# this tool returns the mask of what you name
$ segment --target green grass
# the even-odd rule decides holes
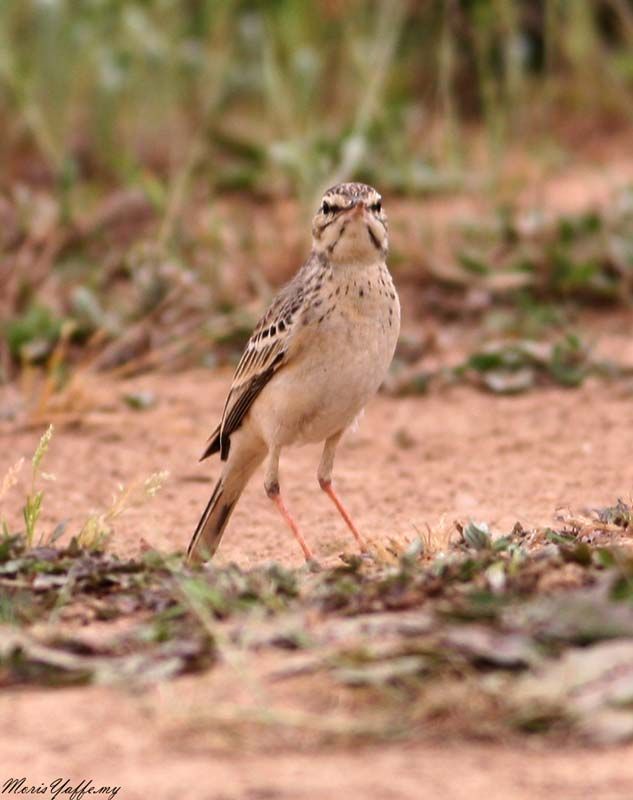
[[[448,549],[434,555],[418,544],[387,561],[344,556],[342,565],[315,573],[269,564],[245,571],[234,565],[190,570],[179,556],[150,552],[135,560],[121,560],[101,550],[84,550],[74,541],[67,546],[29,548],[26,539],[17,535],[0,541],[0,576],[4,594],[0,609],[0,683],[8,688],[30,685],[56,687],[96,682],[129,687],[167,681],[183,674],[226,668],[235,669],[257,697],[257,705],[229,704],[189,717],[199,734],[220,724],[239,730],[249,746],[289,729],[313,734],[318,740],[416,738],[432,723],[434,730],[494,738],[530,734],[576,737],[588,730],[595,741],[625,740],[633,737],[633,714],[623,695],[622,672],[629,670],[633,643],[633,558],[623,542],[630,534],[631,509],[619,500],[616,506],[560,522],[556,530],[528,529],[517,523],[507,535],[493,537],[485,523],[458,525]],[[273,702],[258,664],[263,652],[274,683],[287,680],[292,688],[303,679],[337,695],[337,715],[317,718],[310,711]],[[118,619],[117,633],[104,632],[97,644],[81,637],[81,625],[98,620],[103,624]]]
[[[390,388],[393,394],[400,396],[422,394],[428,391],[432,383],[446,386],[461,382],[499,395],[513,395],[548,386],[557,386],[569,389],[580,387],[589,377],[601,379],[608,383],[620,382],[621,388],[629,385],[633,371],[629,365],[622,366],[616,361],[595,358],[589,344],[570,331],[564,335],[556,337],[524,338],[510,337],[493,339],[478,347],[460,363],[450,368],[441,368],[432,372],[423,370],[411,372],[401,367],[397,369]]]
[[[469,147],[466,125],[482,119],[494,159],[507,142],[535,130],[544,136],[562,104],[567,114],[606,113],[629,118],[633,69],[633,7],[628,0],[527,3],[486,0],[410,5],[400,0],[338,4],[325,1],[221,2],[210,0],[186,4],[172,0],[135,1],[5,0],[0,9],[0,115],[5,133],[4,166],[20,170],[11,160],[25,149],[36,154],[55,181],[71,212],[86,196],[84,185],[94,177],[143,187],[168,206],[191,173],[202,174],[215,189],[246,188],[270,191],[289,189],[311,199],[322,183],[342,173],[379,177],[381,185],[408,191],[423,190],[442,181],[441,174],[464,163]]]

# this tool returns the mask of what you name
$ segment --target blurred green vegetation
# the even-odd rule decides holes
[[[423,2],[341,0],[250,0],[4,0],[0,6],[0,117],[5,141],[1,156],[5,175],[35,169],[31,158],[67,192],[88,177],[143,185],[160,200],[173,169],[198,170],[213,187],[315,192],[323,181],[351,173],[378,180],[383,187],[407,191],[423,189],[445,179],[444,171],[460,167],[469,146],[468,123],[482,119],[494,149],[515,136],[549,128],[552,115],[598,113],[630,116],[633,79],[633,5],[627,0],[430,0]]]
[[[376,183],[386,193],[406,195],[491,186],[507,151],[552,152],[590,129],[628,127],[633,113],[633,4],[630,0],[373,0],[1,0],[0,5],[0,345],[0,378],[12,375],[19,363],[45,363],[62,340],[71,355],[80,346],[93,354],[108,342],[101,366],[118,366],[152,350],[162,353],[147,364],[209,352],[209,340],[225,350],[241,343],[253,320],[239,308],[255,294],[264,303],[271,284],[288,276],[305,253],[306,216],[272,212],[290,196],[306,212],[327,183],[354,177]],[[569,301],[630,302],[632,243],[630,206],[611,221],[592,215],[563,219],[541,237],[518,232],[514,211],[503,212],[488,242],[480,235],[455,243],[455,266],[463,273],[452,289],[490,283],[491,297],[534,309]],[[521,278],[522,291],[499,291],[498,273]],[[393,263],[414,263],[419,242],[413,240],[409,251],[394,249]],[[428,266],[423,282],[446,290],[446,280]],[[261,201],[275,201],[262,212],[270,231],[256,227]],[[253,272],[268,264],[265,279]]]

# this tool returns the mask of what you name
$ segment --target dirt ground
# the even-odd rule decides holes
[[[136,696],[107,687],[5,693],[0,700],[3,776],[26,774],[34,784],[59,775],[121,785],[124,798],[328,798],[337,795],[370,798],[546,798],[630,798],[633,794],[633,747],[588,751],[581,748],[548,751],[545,746],[517,740],[506,745],[434,740],[432,730],[424,743],[307,752],[287,742],[271,754],[218,744],[191,729],[191,711],[213,708],[227,700],[252,703],[247,687],[237,688],[233,666],[227,663],[204,675],[153,688]],[[490,396],[462,386],[420,397],[395,400],[381,395],[371,403],[357,431],[349,434],[340,449],[334,478],[360,528],[371,538],[413,537],[428,527],[439,540],[455,519],[485,520],[497,531],[507,531],[516,520],[532,525],[549,522],[558,507],[582,508],[631,498],[630,443],[626,433],[631,417],[630,393],[623,387],[591,382],[578,390],[542,390],[511,398]],[[44,466],[57,480],[48,484],[43,513],[44,530],[66,517],[72,533],[92,509],[107,506],[115,486],[166,468],[171,474],[161,492],[141,509],[133,509],[117,521],[112,547],[123,555],[134,555],[144,542],[166,550],[184,549],[218,470],[217,460],[197,465],[196,458],[221,409],[230,372],[199,371],[170,377],[151,375],[122,383],[93,385],[95,407],[80,426],[56,433]],[[334,562],[341,550],[351,550],[350,537],[315,480],[319,450],[308,447],[288,451],[282,463],[286,499],[322,562]],[[218,560],[247,566],[270,558],[298,566],[302,556],[266,498],[258,474],[243,496],[223,541]],[[31,455],[41,431],[23,430],[5,438],[0,457],[0,475],[22,454]],[[123,394],[141,390],[154,393],[156,406],[133,413],[120,400]],[[266,691],[266,668],[253,668]],[[317,710],[335,713],[335,706],[317,703]]]
[[[528,526],[550,523],[557,508],[592,508],[631,497],[630,442],[625,433],[631,414],[629,386],[595,381],[578,390],[544,389],[516,397],[491,396],[467,387],[446,388],[424,397],[391,399],[382,395],[372,401],[356,430],[348,431],[339,449],[334,473],[337,486],[359,528],[371,539],[411,539],[428,529],[439,534],[456,519],[486,520],[495,532],[508,532],[517,520]],[[80,427],[63,429],[54,437],[43,468],[56,478],[46,485],[41,524],[44,530],[67,518],[69,533],[76,532],[92,510],[108,507],[116,488],[165,469],[170,474],[160,493],[141,508],[131,508],[116,522],[111,547],[123,556],[134,556],[144,542],[163,550],[184,549],[221,467],[218,459],[196,463],[206,437],[220,415],[231,372],[227,370],[215,375],[202,371],[168,377],[153,375],[113,385],[101,378],[97,398],[111,409],[86,414]],[[334,562],[341,551],[352,549],[353,540],[316,481],[320,447],[306,446],[287,450],[282,459],[282,494],[320,560]],[[273,558],[288,566],[301,564],[302,554],[263,491],[262,475],[258,472],[247,488],[232,517],[217,557],[220,564],[234,561],[244,568]],[[20,456],[34,453],[41,430],[16,432],[0,454],[0,475]],[[155,408],[131,413],[120,398],[131,392],[150,392],[156,399]],[[17,502],[13,519],[18,524]]]

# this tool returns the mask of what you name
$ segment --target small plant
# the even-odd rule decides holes
[[[32,305],[20,316],[16,316],[6,324],[5,334],[10,354],[15,358],[25,363],[41,363],[52,351],[60,335],[62,325],[62,321],[56,317],[50,309],[37,305]]]
[[[169,473],[165,471],[159,471],[144,479],[137,480],[126,486],[120,485],[112,500],[111,504],[106,510],[92,514],[83,525],[77,537],[78,546],[91,550],[102,549],[112,535],[112,523],[128,509],[141,506],[158,492],[167,478]]]
[[[565,387],[580,386],[589,375],[607,372],[617,373],[617,369],[606,369],[612,366],[593,360],[588,346],[577,335],[569,334],[552,343],[524,340],[492,342],[470,356],[467,361],[455,370],[456,377],[468,377],[491,392],[499,394],[516,394],[540,385],[553,383]]]
[[[466,546],[475,550],[486,550],[490,549],[492,542],[489,528],[486,523],[477,523],[470,521],[461,531],[463,541]]]
[[[523,213],[507,208],[500,209],[497,219],[485,225],[480,218],[476,224],[461,225],[455,250],[457,266],[456,280],[467,286],[478,286],[521,313],[523,323],[558,325],[566,310],[584,305],[610,306],[630,303],[633,290],[632,250],[633,234],[633,207],[630,189],[618,193],[606,209],[557,216]]]
[[[141,506],[155,495],[163,485],[169,473],[165,471],[159,471],[146,478],[137,480],[126,486],[120,485],[107,509],[90,515],[81,528],[76,538],[76,545],[87,550],[97,550],[104,547],[112,533],[112,523],[128,509]],[[39,479],[51,481],[55,480],[54,475],[41,471],[41,465],[50,445],[54,430],[50,424],[40,440],[32,459],[31,483],[22,508],[22,514],[25,524],[24,534],[12,535],[6,517],[0,514],[0,533],[6,543],[18,537],[28,551],[34,546],[45,491],[37,488]],[[11,488],[17,484],[19,475],[25,460],[22,458],[8,470],[0,484],[0,510],[4,498]],[[54,529],[44,543],[52,547],[66,531],[66,521],[62,521]],[[41,535],[37,540],[38,545],[44,541]]]
[[[17,484],[19,475],[24,463],[24,458],[20,458],[13,466],[9,468],[3,479],[2,483],[0,486],[0,509],[1,509],[4,498],[11,488]],[[8,524],[4,516],[0,515],[0,528],[3,535],[6,538],[10,536]]]
[[[633,509],[620,498],[614,506],[605,507],[597,510],[598,519],[602,522],[609,523],[627,530],[633,527]]]
[[[27,495],[23,509],[23,516],[25,523],[25,539],[27,547],[32,548],[38,520],[40,515],[44,491],[35,489],[38,477],[54,481],[54,476],[41,472],[40,468],[44,457],[48,450],[53,434],[53,425],[49,426],[41,438],[32,460],[32,470],[30,491]]]

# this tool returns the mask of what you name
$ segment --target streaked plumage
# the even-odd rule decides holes
[[[336,186],[326,192],[313,222],[313,249],[307,261],[291,282],[281,290],[256,327],[237,366],[221,420],[210,438],[202,459],[218,452],[226,465],[188,547],[188,558],[197,559],[214,555],[234,505],[258,465],[266,459],[265,488],[292,529],[308,559],[312,556],[280,498],[277,466],[281,449],[289,444],[326,441],[318,475],[322,488],[329,494],[361,545],[361,539],[330,485],[335,448],[341,436],[381,384],[392,357],[399,331],[400,313],[397,295],[385,261],[387,250],[387,226],[379,194],[364,184],[350,183]]]

